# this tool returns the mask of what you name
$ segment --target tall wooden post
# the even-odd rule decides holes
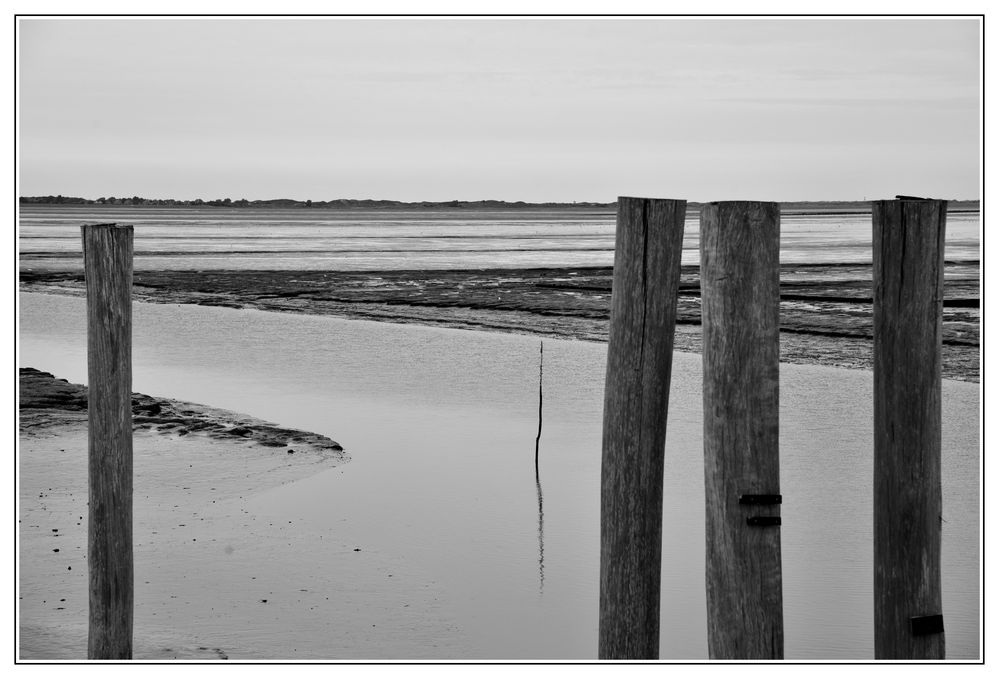
[[[909,199],[873,202],[874,362],[874,575],[875,656],[879,659],[944,659],[945,653],[941,599],[941,341],[946,201]]]
[[[599,654],[600,659],[658,658],[664,455],[667,412],[686,201],[619,197],[604,411],[601,482],[601,553],[600,557]]]
[[[711,659],[783,659],[782,579],[780,542],[779,437],[779,259],[780,209],[777,203],[745,202],[721,202],[703,205],[700,218],[702,327],[703,335],[703,406],[706,512],[706,576],[708,646]]]
[[[132,508],[131,318],[131,298],[133,255],[133,227],[113,224],[83,225],[82,231],[87,297],[88,376],[88,465],[89,511],[88,528],[89,614],[88,659],[130,659],[132,654],[133,593]]]

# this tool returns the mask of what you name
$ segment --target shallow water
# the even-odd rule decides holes
[[[217,208],[129,208],[21,206],[18,241],[24,269],[79,269],[82,265],[79,225],[84,223],[117,222],[135,225],[136,270],[170,269],[175,270],[208,269],[369,270],[605,266],[613,265],[615,214],[605,211],[550,210],[529,212],[514,210],[391,211],[379,210],[337,211],[296,209],[248,210]],[[815,214],[787,214],[781,217],[781,263],[851,263],[871,261],[871,216],[867,214]],[[979,215],[975,213],[948,214],[946,253],[947,260],[979,260]],[[698,217],[687,217],[682,254],[683,264],[699,263]]]
[[[332,436],[348,450],[353,460],[342,467],[252,497],[253,512],[278,519],[307,522],[386,560],[413,582],[434,582],[443,616],[455,621],[463,644],[455,658],[593,658],[596,650],[600,440],[605,344],[550,340],[544,344],[544,422],[540,453],[540,501],[534,473],[539,339],[530,337],[220,308],[134,304],[134,390],[209,404]],[[781,490],[786,658],[845,659],[873,657],[872,474],[872,376],[868,372],[784,364],[781,371]],[[661,658],[706,658],[700,357],[678,353],[674,358],[666,453]],[[944,523],[943,592],[949,658],[976,658],[979,653],[978,384],[944,382]],[[36,367],[76,382],[86,381],[85,323],[83,299],[22,293],[19,365]],[[254,633],[267,635],[265,620]]]

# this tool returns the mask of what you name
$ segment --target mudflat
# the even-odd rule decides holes
[[[134,299],[145,302],[198,304],[498,331],[592,341],[607,341],[612,279],[612,267],[579,268],[430,270],[364,272],[261,270],[181,271],[135,271]],[[780,291],[781,362],[872,369],[872,273],[870,264],[783,264]],[[943,377],[977,383],[980,362],[979,261],[946,263],[943,308]],[[698,266],[682,267],[675,344],[677,351],[699,352],[701,346]],[[21,271],[21,290],[79,296],[85,292],[82,271]]]

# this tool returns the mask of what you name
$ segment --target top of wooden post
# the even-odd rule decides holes
[[[679,202],[686,203],[685,199],[654,198],[648,197],[623,196],[619,196],[617,199],[619,203],[625,201],[656,201]]]
[[[919,197],[903,195],[896,195],[894,200],[901,201],[933,201],[938,199],[929,198],[923,197]]]
[[[728,201],[711,201],[703,203],[704,206],[738,206],[742,205],[746,206],[755,205],[779,205],[778,201],[766,201],[744,200],[732,200]]]
[[[897,196],[893,199],[875,200],[871,202],[872,211],[876,223],[880,221],[879,213],[886,214],[895,214],[902,210],[910,214],[913,210],[920,214],[927,215],[934,214],[941,218],[945,218],[948,208],[948,201],[941,199],[924,198],[909,196]]]
[[[117,223],[103,223],[99,224],[83,224],[80,229],[84,231],[94,229],[117,229],[132,230],[134,225],[119,224]]]

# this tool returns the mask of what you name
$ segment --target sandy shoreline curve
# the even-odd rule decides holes
[[[282,428],[249,416],[207,406],[135,393],[132,400],[133,415],[136,594],[155,583],[143,576],[142,557],[152,551],[177,549],[175,533],[191,533],[183,542],[196,543],[199,535],[208,543],[218,543],[218,537],[205,537],[204,521],[217,522],[220,517],[209,518],[209,507],[330,468],[350,460],[338,443],[322,435]],[[20,623],[19,655],[23,659],[85,658],[87,637],[86,518],[87,389],[32,367],[19,369],[19,453]],[[165,658],[229,659],[227,650],[184,633],[184,626],[140,625],[138,605],[134,657]],[[152,559],[160,564],[167,560],[158,555]]]
[[[435,591],[419,575],[394,566],[391,558],[347,541],[331,519],[327,527],[280,519],[263,511],[257,498],[270,489],[340,467],[350,459],[337,442],[317,434],[281,428],[249,416],[200,405],[136,394],[133,400],[134,434],[133,532],[135,575],[134,659],[236,660],[241,659],[425,658],[449,655],[439,640],[459,637],[436,613]],[[18,657],[23,661],[87,658],[87,417],[84,389],[36,369],[22,369],[18,463],[19,612]],[[401,586],[381,591],[383,581]]]

